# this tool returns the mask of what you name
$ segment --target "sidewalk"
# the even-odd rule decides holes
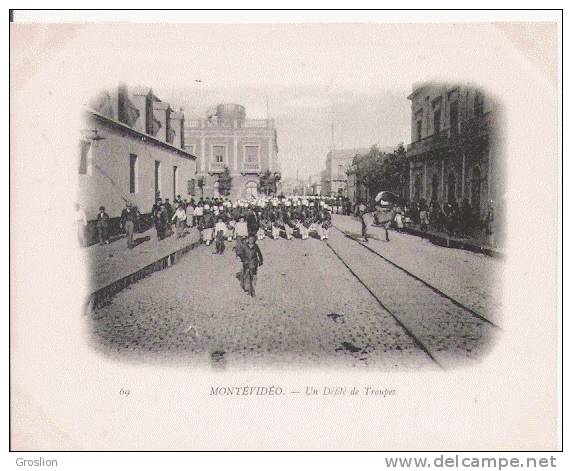
[[[90,303],[100,304],[103,300],[108,298],[128,285],[154,272],[176,263],[180,256],[200,244],[200,234],[196,228],[187,229],[186,235],[178,239],[174,234],[163,240],[158,240],[156,230],[152,228],[144,232],[135,234],[134,239],[136,246],[132,249],[127,249],[125,237],[116,240],[110,244],[101,246],[97,244],[84,249],[84,260],[88,267],[91,280],[91,290]]]
[[[493,247],[488,245],[482,241],[472,238],[453,237],[443,232],[438,232],[433,230],[421,231],[417,225],[410,225],[403,228],[402,232],[426,239],[435,244],[443,247],[461,249],[483,254],[501,259],[505,254],[503,248]],[[368,226],[368,232],[379,238],[385,239],[385,232],[382,225],[372,225]],[[395,230],[390,228],[390,231]]]
[[[432,230],[423,231],[417,227],[411,225],[403,228],[403,232],[407,233],[427,239],[434,243],[445,247],[462,249],[484,254],[495,257],[503,257],[504,255],[502,248],[494,247],[487,244],[482,241],[473,238],[453,237],[443,232],[439,232]]]

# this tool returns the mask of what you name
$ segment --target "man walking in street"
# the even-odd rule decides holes
[[[361,202],[358,207],[358,216],[360,220],[361,224],[361,228],[362,236],[363,237],[365,242],[368,242],[367,231],[367,225],[365,220],[365,216],[367,209],[366,205],[362,202]]]
[[[243,264],[241,280],[241,288],[255,298],[255,289],[257,278],[257,271],[258,267],[263,265],[263,257],[259,247],[256,242],[256,235],[249,235],[247,243],[243,245],[239,254],[237,254],[240,258]]]

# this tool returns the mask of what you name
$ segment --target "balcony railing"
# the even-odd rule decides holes
[[[192,129],[216,128],[231,129],[275,129],[275,124],[273,119],[232,119],[212,118],[210,119],[191,119],[186,121],[186,127]]]
[[[412,157],[420,155],[430,151],[434,151],[443,150],[453,146],[464,146],[478,138],[484,138],[489,135],[490,125],[490,112],[485,113],[485,114],[473,117],[468,120],[461,122],[460,131],[450,128],[417,141],[413,142],[407,146],[407,156]]]
[[[226,165],[225,162],[210,162],[209,167],[209,171],[212,173],[219,173],[223,171]]]
[[[259,173],[261,170],[261,166],[259,162],[243,162],[242,167],[242,173]]]
[[[413,156],[422,154],[429,151],[437,150],[445,148],[449,145],[450,130],[446,129],[437,133],[419,140],[412,143],[407,146],[407,150],[408,156]]]

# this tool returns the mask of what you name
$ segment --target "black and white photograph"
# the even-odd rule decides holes
[[[62,22],[55,10],[39,21],[32,12],[15,11],[11,27],[11,360],[11,450],[118,451],[290,449],[551,450],[559,448],[558,395],[560,133],[560,18],[558,10],[509,22],[490,13],[490,21],[477,21],[461,14],[458,21],[416,19],[387,11],[343,19],[343,13],[305,20],[293,13],[273,19],[205,16],[201,21],[167,11],[164,21],[115,19],[109,10],[101,19],[75,21],[71,10]],[[255,414],[266,433],[235,435]],[[346,422],[369,433],[336,433]]]

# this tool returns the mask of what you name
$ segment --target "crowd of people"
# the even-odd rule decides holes
[[[401,230],[410,225],[417,225],[423,232],[432,229],[438,232],[444,232],[452,236],[465,237],[474,235],[479,232],[483,232],[488,238],[493,233],[494,207],[491,202],[484,218],[480,218],[479,209],[472,206],[466,197],[460,204],[454,201],[441,203],[434,199],[428,203],[423,198],[418,202],[409,202],[395,205],[390,225],[397,230]],[[359,215],[358,204],[354,209],[354,214]],[[379,225],[385,225],[376,219],[375,223]],[[374,202],[370,206],[373,212]],[[377,218],[376,212],[373,218]]]
[[[172,225],[174,225],[176,237],[183,237],[186,229],[196,227],[200,232],[202,241],[207,245],[215,244],[217,254],[225,253],[225,241],[236,240],[240,243],[252,235],[259,240],[266,238],[274,239],[283,238],[290,240],[295,237],[305,240],[313,233],[321,240],[328,239],[328,230],[331,225],[331,214],[342,214],[351,212],[351,208],[341,200],[307,196],[309,197],[263,197],[255,199],[231,201],[227,198],[209,198],[186,201],[177,196],[173,204],[167,199],[158,198],[151,212],[159,241],[173,234]]]

